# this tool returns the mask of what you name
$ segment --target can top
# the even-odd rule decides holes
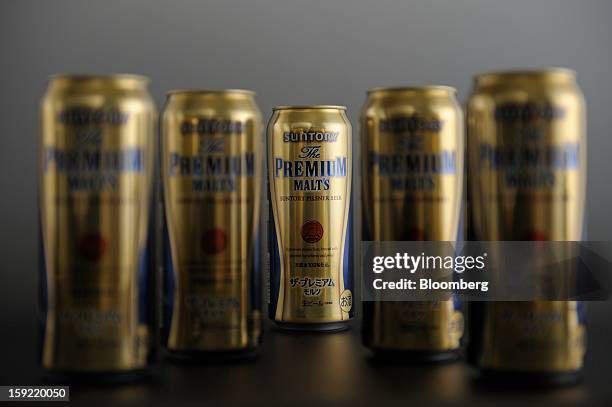
[[[344,106],[336,105],[282,105],[273,107],[272,111],[281,110],[323,110],[327,109],[336,110],[344,110],[348,109]]]
[[[430,93],[435,92],[454,93],[456,92],[456,88],[450,86],[442,85],[424,85],[420,86],[412,86],[390,87],[377,87],[367,90],[368,95],[376,94],[393,93]]]
[[[48,81],[57,84],[105,85],[112,84],[120,86],[146,86],[149,82],[149,78],[145,76],[136,74],[54,74],[49,76]]]
[[[242,89],[174,89],[167,92],[167,96],[178,95],[196,95],[194,96],[202,95],[228,95],[239,94],[251,96],[255,96],[255,92],[250,90]]]
[[[503,81],[531,80],[571,82],[575,81],[576,76],[576,72],[572,69],[560,67],[552,67],[554,68],[538,69],[514,70],[490,72],[477,75],[473,78],[477,86],[485,86],[494,84]]]

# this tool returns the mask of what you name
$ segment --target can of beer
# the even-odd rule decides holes
[[[269,244],[270,281],[269,317],[281,328],[292,330],[338,331],[347,328],[347,321],[354,316],[351,221],[352,153],[351,127],[345,113],[345,107],[320,105],[316,106],[283,106],[275,108],[268,125],[268,174],[270,209]]]
[[[472,196],[472,213],[475,235],[480,240],[520,240],[580,241],[582,237],[586,179],[586,132],[584,100],[573,71],[561,68],[538,71],[504,72],[483,74],[475,77],[475,87],[468,104],[468,151],[470,188]],[[585,330],[583,304],[575,301],[535,301],[531,302],[498,302],[478,303],[475,314],[478,318],[470,328],[473,359],[482,371],[484,379],[499,379],[506,382],[551,383],[570,383],[578,380],[585,351]]]
[[[379,88],[370,90],[361,117],[363,232],[363,241],[455,241],[459,233],[463,191],[464,132],[463,113],[455,97],[456,89],[444,86],[425,86],[404,88]],[[458,302],[449,300],[420,302],[363,301],[363,342],[377,358],[422,361],[445,361],[458,359],[463,331],[463,314]]]
[[[173,356],[212,359],[253,356],[261,340],[261,290],[260,215],[263,180],[263,122],[252,91],[243,90],[178,90],[169,93],[162,118],[161,167],[163,184],[165,276],[164,281],[164,311],[162,341]]]
[[[127,378],[142,372],[155,360],[157,343],[155,277],[152,250],[152,196],[156,114],[153,100],[147,90],[148,78],[132,75],[92,76],[60,76],[51,77],[41,105],[41,131],[39,147],[40,284],[42,316],[41,365],[54,375],[68,375],[79,378]]]

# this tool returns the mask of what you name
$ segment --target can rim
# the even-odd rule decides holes
[[[254,91],[246,89],[235,88],[223,89],[182,89],[173,89],[167,92],[167,96],[176,95],[190,95],[188,94],[195,95],[218,94],[244,94],[252,96],[257,95]]]
[[[347,110],[346,106],[336,105],[279,105],[272,108],[273,111],[280,110],[322,110],[326,109],[337,110]]]
[[[457,89],[454,87],[446,85],[420,85],[418,86],[401,86],[379,87],[372,88],[367,91],[368,94],[390,92],[388,93],[411,92],[418,92],[439,91],[443,91],[455,93],[457,92]]]
[[[495,81],[502,78],[508,79],[531,78],[567,78],[574,79],[576,76],[576,71],[570,68],[562,67],[549,67],[551,68],[515,69],[496,71],[490,71],[475,75],[474,79],[476,82],[481,84]]]
[[[123,80],[136,81],[146,83],[150,82],[149,77],[143,75],[137,74],[127,73],[105,74],[97,74],[75,73],[60,73],[56,74],[52,74],[47,77],[49,81],[57,80],[80,81],[107,80]]]

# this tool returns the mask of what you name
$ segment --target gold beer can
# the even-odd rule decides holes
[[[152,252],[153,178],[156,115],[154,103],[147,89],[148,78],[134,75],[84,76],[59,75],[50,78],[41,106],[41,132],[39,148],[40,253],[42,324],[41,364],[46,370],[56,375],[70,375],[77,378],[126,378],[143,371],[153,362],[156,355],[156,285]]]
[[[463,190],[464,124],[462,111],[455,97],[456,89],[446,86],[425,86],[400,88],[379,88],[370,90],[361,117],[362,175],[362,235],[364,241],[436,241],[455,242],[459,235]],[[457,359],[460,353],[464,322],[460,302],[452,300],[439,301],[363,301],[363,342],[377,358],[422,361],[447,361]]]
[[[267,129],[268,153],[268,177],[270,206],[269,279],[269,317],[281,328],[292,330],[338,331],[347,328],[347,321],[354,316],[351,221],[352,151],[351,127],[345,113],[345,107],[321,105],[317,106],[283,106],[275,108]]]
[[[486,73],[476,77],[473,92],[468,103],[468,160],[472,210],[470,214],[476,239],[491,241],[580,241],[583,235],[586,177],[586,140],[585,103],[572,70],[559,68],[547,70]],[[472,360],[483,372],[483,379],[546,384],[563,384],[577,381],[583,364],[586,338],[583,303],[575,301],[534,301],[530,302],[490,302],[473,304],[470,315],[474,317],[470,329]]]
[[[161,171],[163,181],[165,270],[164,275],[164,311],[162,341],[173,356],[212,359],[253,356],[261,340],[261,313],[260,216],[263,181],[263,163],[264,145],[262,117],[253,92],[245,90],[181,90],[169,92],[162,118]]]

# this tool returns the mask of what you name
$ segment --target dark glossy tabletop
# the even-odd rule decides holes
[[[462,363],[437,366],[375,363],[370,357],[367,350],[361,346],[359,321],[353,321],[349,331],[332,334],[300,334],[280,332],[267,327],[259,358],[244,362],[197,364],[180,364],[164,358],[150,378],[134,383],[109,386],[70,386],[71,405],[178,405],[189,404],[207,405],[225,402],[246,402],[250,404],[283,405],[294,403],[301,405],[340,403],[364,405],[421,401],[460,404],[495,404],[499,402],[542,405],[573,404],[609,404],[612,399],[612,386],[609,378],[612,371],[612,325],[601,319],[610,303],[595,304],[596,322],[590,326],[589,349],[583,383],[574,387],[551,390],[533,390],[493,389],[478,384],[471,369]],[[35,363],[36,335],[35,324],[24,324],[20,318],[8,330],[21,335],[3,337],[3,361],[1,365],[0,384],[15,385],[43,384],[41,373]]]

